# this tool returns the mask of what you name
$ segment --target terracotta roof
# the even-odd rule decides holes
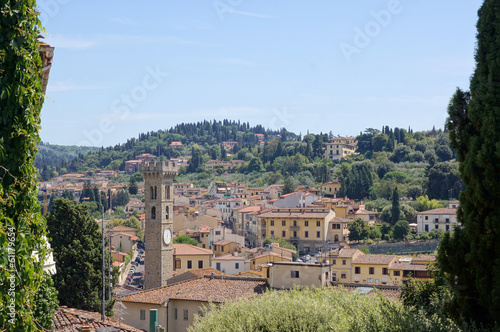
[[[437,208],[439,209],[434,209],[420,212],[416,213],[419,215],[438,214],[445,214],[456,215],[457,211],[457,209],[455,208]]]
[[[334,290],[342,291],[343,290],[350,292],[356,291],[361,288],[365,289],[366,288],[370,288],[372,289],[365,292],[360,293],[360,294],[373,296],[378,294],[383,297],[389,299],[398,300],[401,292],[400,288],[379,287],[381,286],[374,287],[373,285],[345,285],[339,284],[333,287]]]
[[[359,214],[374,215],[378,215],[378,213],[377,212],[369,211],[364,209],[360,209],[356,211],[355,214]]]
[[[116,261],[115,260],[112,264],[113,266],[117,266],[118,267],[122,265],[123,263]]]
[[[255,257],[251,260],[256,260],[256,259],[268,256],[271,256],[280,257],[291,261],[291,259],[290,257],[282,256],[282,255],[271,251]]]
[[[261,210],[261,208],[262,207],[253,205],[251,206],[244,207],[235,211],[243,213],[248,212],[257,212]]]
[[[422,255],[420,256],[412,257],[412,262],[415,263],[423,263],[432,262],[436,261],[436,256],[434,255]]]
[[[332,219],[329,223],[351,223],[355,221],[356,220],[352,219],[345,218],[336,217]]]
[[[75,332],[80,331],[83,326],[87,326],[91,328],[91,331],[95,331],[100,328],[116,328],[121,327],[120,331],[135,332],[140,332],[141,330],[122,323],[120,325],[118,321],[108,317],[103,321],[101,321],[101,313],[91,312],[61,306],[55,314],[54,325],[54,331],[59,332]]]
[[[220,240],[212,244],[216,245],[220,245],[223,246],[231,243],[235,243],[239,244],[237,242],[233,241]]]
[[[112,231],[115,232],[120,233],[124,231],[132,231],[137,232],[137,229],[135,228],[125,226],[121,225],[113,227]]]
[[[267,218],[300,218],[304,219],[317,218],[326,218],[326,216],[331,212],[287,212],[281,211],[283,212],[269,212],[261,214],[260,217]]]
[[[238,273],[237,276],[244,277],[252,277],[250,278],[256,277],[260,277],[264,278],[265,276],[263,272],[256,271],[252,270],[248,270],[248,271]]]
[[[183,281],[194,279],[201,278],[205,276],[209,276],[213,275],[220,276],[228,276],[228,275],[222,272],[217,270],[210,267],[208,268],[207,268],[191,270],[175,276],[167,280],[167,285],[169,285]]]
[[[121,297],[122,302],[128,302],[145,303],[162,305],[169,299],[187,300],[222,303],[226,301],[253,296],[253,295],[262,293],[266,288],[266,281],[260,278],[256,279],[229,277],[203,277],[149,290]]]
[[[338,257],[341,258],[352,258],[354,254],[355,254],[358,250],[361,254],[362,252],[355,248],[344,248],[340,250]]]
[[[213,254],[212,250],[198,247],[193,245],[185,244],[174,243],[173,246],[174,251],[174,255],[211,255]]]
[[[136,236],[124,233],[118,232],[119,233],[114,233],[110,236],[112,237],[119,236],[123,236],[128,237],[130,240],[134,241],[132,240],[136,240],[139,238]]]
[[[214,257],[210,260],[214,261],[217,260],[234,261],[246,261],[246,258],[243,256],[235,256],[231,254],[227,254],[225,255]]]
[[[373,254],[365,254],[359,256],[354,259],[353,264],[369,264],[386,265],[390,263],[394,260],[398,258],[397,257],[393,255]]]

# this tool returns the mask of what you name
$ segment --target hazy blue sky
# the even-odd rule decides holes
[[[368,127],[380,128],[385,125],[424,130],[443,127],[448,102],[456,87],[468,88],[468,82],[474,68],[475,26],[480,0],[364,0],[354,1],[326,0],[309,1],[301,0],[114,1],[38,0],[42,21],[47,31],[46,41],[56,48],[46,99],[42,113],[42,140],[54,144],[108,146],[123,142],[141,132],[170,128],[177,123],[229,118],[275,128],[285,127],[294,132],[332,132],[336,135],[356,135]]]

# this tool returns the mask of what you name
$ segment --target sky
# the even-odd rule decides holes
[[[411,128],[415,131],[443,127],[448,102],[458,86],[467,90],[475,65],[474,56],[477,14],[482,0],[363,0],[351,1],[329,0],[204,0],[176,1],[38,0],[46,42],[56,48],[42,115],[41,141],[63,145],[108,146],[123,143],[140,133],[170,128],[180,123],[227,119],[243,121],[273,129],[285,128],[298,134],[328,132],[341,136],[356,135],[368,128],[396,127]]]

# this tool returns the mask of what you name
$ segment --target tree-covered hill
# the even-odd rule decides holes
[[[450,148],[448,135],[440,130],[414,132],[410,129],[384,127],[380,130],[369,128],[357,135],[358,147],[357,153],[339,161],[324,158],[325,145],[334,133],[308,134],[302,137],[283,128],[279,131],[267,129],[259,125],[252,127],[247,123],[227,120],[219,121],[214,120],[195,123],[181,123],[169,129],[145,133],[113,147],[101,148],[84,155],[80,154],[70,161],[63,159],[56,165],[43,161],[52,159],[43,157],[37,165],[42,171],[44,179],[60,174],[102,169],[121,171],[125,170],[125,161],[136,159],[137,155],[148,153],[155,154],[161,161],[179,157],[189,160],[189,166],[181,169],[178,180],[192,182],[196,185],[207,186],[215,177],[227,181],[236,181],[255,186],[284,182],[287,177],[291,184],[313,186],[336,179],[343,183],[339,195],[361,200],[390,199],[396,186],[402,196],[412,200],[426,193],[432,199],[455,199],[464,186],[460,179],[454,151]],[[215,160],[242,160],[246,163],[228,170],[218,168],[213,172],[205,171],[205,162]],[[230,148],[226,148],[227,142],[237,142]],[[46,154],[42,146],[42,157]]]

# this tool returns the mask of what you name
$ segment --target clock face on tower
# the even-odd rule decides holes
[[[163,239],[165,244],[168,245],[171,243],[172,237],[171,230],[168,228],[164,230]]]

